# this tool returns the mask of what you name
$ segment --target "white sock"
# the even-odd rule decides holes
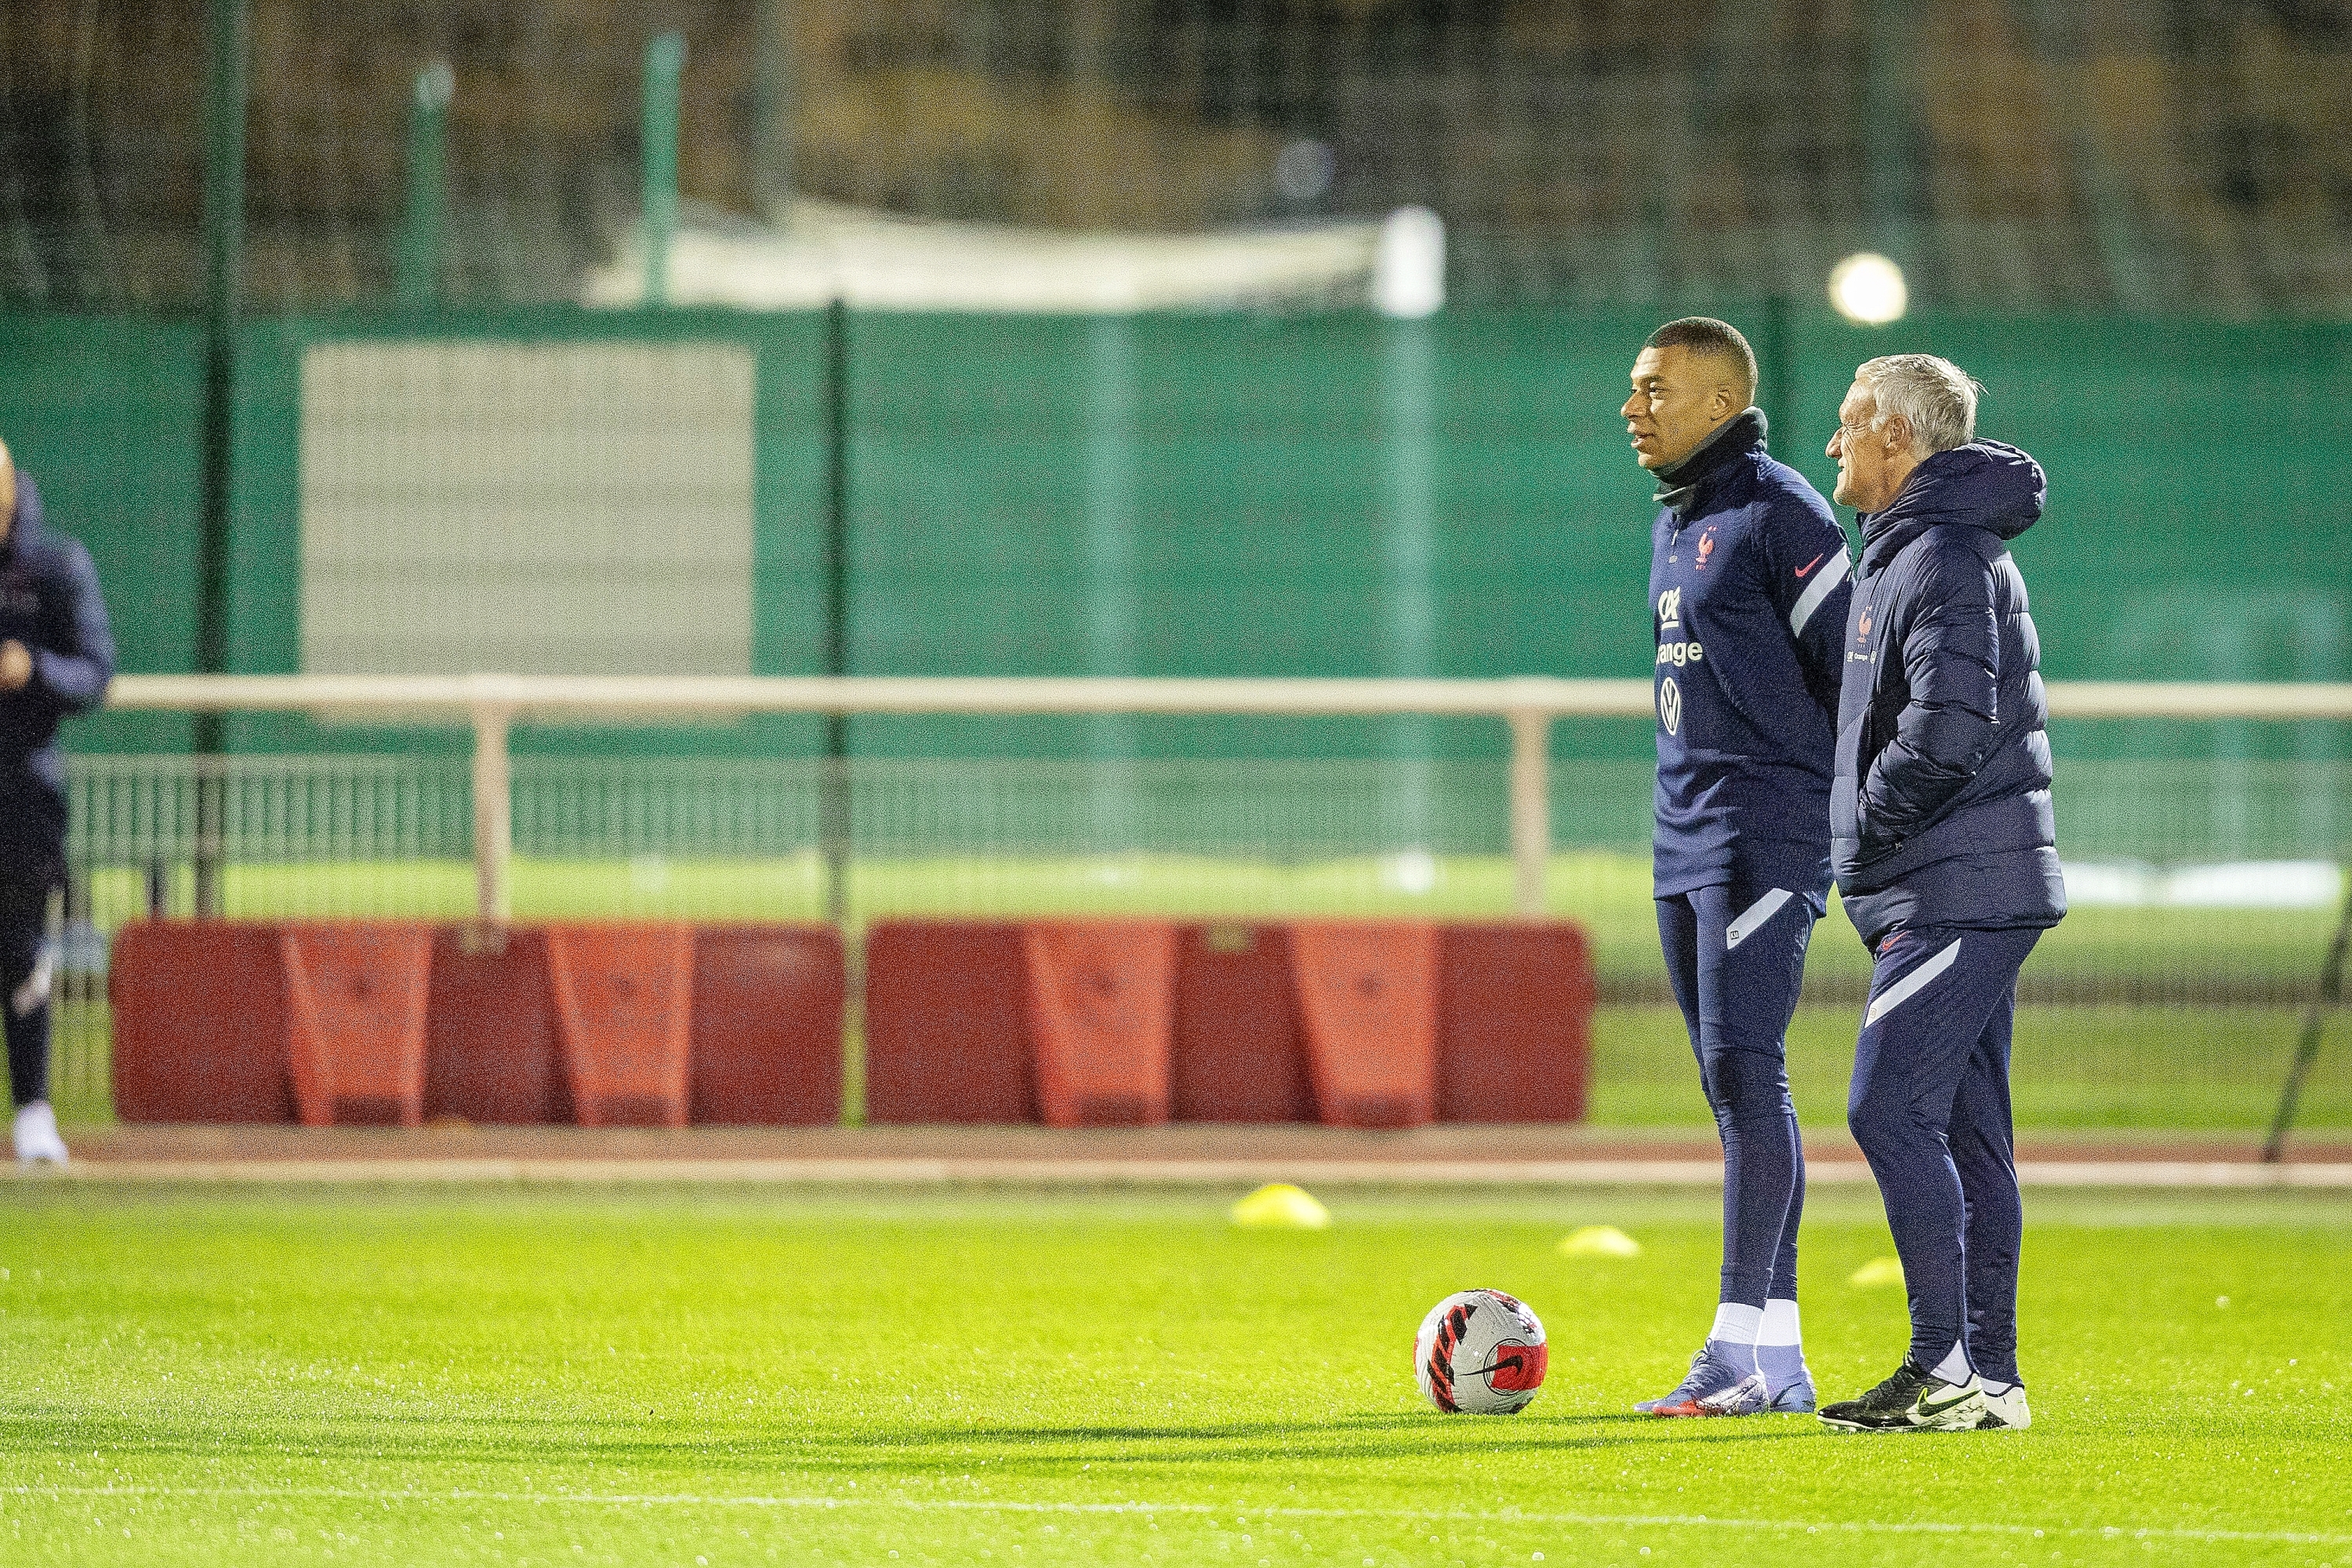
[[[2020,1385],[2012,1384],[1997,1384],[1988,1380],[1983,1382],[1982,1386],[1987,1393],[1998,1396],[2004,1396],[2016,1389]]]
[[[1963,1385],[1968,1382],[1973,1372],[1963,1342],[1957,1341],[1951,1350],[1932,1371],[1932,1375],[1954,1386]]]
[[[1727,1302],[1719,1305],[1708,1337],[1710,1341],[1751,1347],[1757,1342],[1763,1314],[1763,1309],[1743,1304]]]
[[[1798,1305],[1793,1300],[1769,1299],[1764,1307],[1757,1342],[1759,1345],[1779,1346],[1798,1346],[1802,1343]]]

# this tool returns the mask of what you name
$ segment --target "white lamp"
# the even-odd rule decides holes
[[[1838,262],[1829,276],[1828,291],[1832,307],[1845,319],[1859,324],[1885,325],[1900,319],[1907,311],[1908,289],[1900,267],[1889,258],[1873,251],[1853,254]]]
[[[1420,320],[1435,313],[1444,303],[1445,235],[1443,220],[1427,206],[1412,205],[1396,209],[1382,223],[1376,246],[1372,291],[1373,305],[1382,314],[1395,319]]]

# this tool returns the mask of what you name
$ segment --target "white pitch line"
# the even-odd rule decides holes
[[[82,1499],[314,1499],[378,1503],[462,1501],[594,1507],[742,1508],[819,1511],[851,1508],[926,1512],[970,1512],[1086,1516],[1171,1516],[1302,1521],[1360,1520],[1499,1525],[1549,1525],[1591,1528],[1703,1528],[1814,1533],[1911,1534],[2172,1540],[2211,1542],[2352,1545],[2352,1534],[2278,1531],[2204,1530],[2156,1526],[2039,1526],[1984,1521],[1809,1521],[1699,1515],[1587,1514],[1568,1512],[1254,1507],[1239,1504],[1114,1502],[1097,1503],[980,1500],[677,1494],[516,1493],[460,1489],[440,1490],[299,1488],[66,1487],[18,1485],[15,1495]]]
[[[1717,1186],[1723,1178],[1720,1160],[1426,1161],[942,1158],[683,1159],[540,1159],[507,1158],[130,1160],[79,1162],[64,1170],[0,1168],[0,1180],[88,1182],[97,1184],[510,1184],[544,1185],[703,1184],[929,1186],[999,1184],[1108,1187],[1254,1185],[1275,1180],[1325,1186]],[[2212,1189],[2352,1188],[2352,1162],[2270,1164],[2243,1162],[2028,1162],[2018,1164],[2020,1184],[2038,1188]],[[1811,1162],[1807,1179],[1815,1184],[1864,1184],[1871,1173],[1860,1160]]]

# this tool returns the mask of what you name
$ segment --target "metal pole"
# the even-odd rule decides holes
[[[1791,363],[1790,301],[1786,292],[1776,289],[1764,300],[1762,331],[1759,344],[1759,381],[1755,403],[1766,416],[1769,432],[1780,442],[1784,461],[1802,455],[1789,409],[1792,374]]]
[[[837,295],[828,306],[825,322],[824,395],[824,441],[826,477],[824,557],[824,670],[830,678],[846,675],[848,661],[848,463],[849,417],[847,306]],[[837,927],[846,927],[851,841],[850,790],[847,773],[848,717],[836,709],[825,714],[825,752],[821,783],[819,835],[825,869],[827,920]]]
[[[1387,322],[1383,375],[1386,472],[1383,541],[1390,674],[1425,679],[1433,673],[1436,616],[1434,584],[1437,445],[1433,327],[1427,319],[1402,319]],[[1433,847],[1433,755],[1436,729],[1425,714],[1398,717],[1386,727],[1399,782],[1399,810],[1406,848],[1423,852]]]
[[[399,256],[398,297],[403,304],[415,309],[439,303],[442,242],[446,208],[446,111],[454,91],[454,76],[446,62],[436,61],[421,70],[415,79],[408,125],[407,201]]]
[[[511,918],[511,901],[509,875],[512,847],[511,770],[509,744],[511,712],[508,708],[485,705],[472,710],[474,749],[472,765],[475,867],[478,918],[487,925],[502,926]]]
[[[1425,207],[1409,206],[1393,211],[1382,225],[1375,254],[1371,303],[1388,321],[1383,331],[1383,451],[1387,460],[1381,524],[1385,572],[1387,651],[1391,674],[1427,679],[1435,665],[1434,571],[1437,503],[1438,430],[1434,328],[1430,320],[1444,303],[1445,232],[1442,218]],[[1398,811],[1404,846],[1419,852],[1432,847],[1433,726],[1426,714],[1397,718],[1386,727],[1399,782]]]
[[[655,307],[668,303],[668,255],[677,221],[678,185],[677,177],[680,79],[687,47],[682,34],[668,31],[650,39],[645,53],[641,134],[641,200],[645,250],[645,302]]]
[[[1085,605],[1082,615],[1088,674],[1131,677],[1135,672],[1138,621],[1135,505],[1138,435],[1134,322],[1123,314],[1103,313],[1088,321],[1087,389],[1083,417],[1085,467],[1083,514]],[[1126,853],[1136,849],[1138,726],[1132,715],[1103,715],[1085,723],[1090,766],[1088,852]]]
[[[200,674],[222,674],[228,666],[228,567],[233,493],[235,352],[243,269],[248,22],[246,0],[210,0],[207,16],[206,151],[203,216],[206,311],[205,404],[202,435],[202,510],[198,551],[195,665]],[[222,913],[221,857],[226,814],[223,778],[216,768],[198,768],[194,913],[203,918]],[[193,728],[194,749],[200,757],[215,757],[225,748],[226,715],[210,711],[197,714]]]
[[[1919,262],[1913,195],[1920,183],[1919,153],[1927,139],[1912,134],[1917,120],[1916,95],[1921,0],[1867,0],[1862,13],[1864,20],[1862,121],[1866,208],[1875,246],[1908,272]]]
[[[2346,903],[2324,964],[2318,988],[2305,1014],[2296,1049],[2263,1152],[2263,1161],[2273,1163],[2282,1161],[2285,1140],[2294,1120],[2303,1085],[2316,1058],[2327,1011],[2341,1004],[2347,948],[2352,945],[2352,873],[2347,873]]]
[[[1509,789],[1510,832],[1513,859],[1513,910],[1519,919],[1540,919],[1546,913],[1546,879],[1550,851],[1549,805],[1549,749],[1553,716],[1541,710],[1514,710],[1507,716],[1512,736]]]
[[[752,195],[757,211],[772,226],[788,222],[793,188],[794,87],[793,75],[791,0],[759,0],[754,45],[752,114]]]

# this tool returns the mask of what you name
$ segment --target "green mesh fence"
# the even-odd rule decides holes
[[[229,668],[251,672],[468,668],[802,674],[825,667],[827,531],[837,525],[846,557],[840,637],[850,673],[1612,675],[1645,668],[1646,490],[1613,416],[1649,313],[1463,310],[1415,323],[1354,314],[1101,318],[849,315],[835,384],[822,315],[556,312],[257,321],[241,333],[228,547]],[[2352,458],[2330,413],[2352,401],[2352,331],[2341,327],[1923,317],[1874,335],[1799,313],[1767,355],[1775,449],[1828,485],[1822,442],[1855,362],[1893,347],[1944,351],[1988,382],[1982,428],[2038,453],[2052,475],[2049,515],[2018,543],[2053,679],[2337,680],[2352,671],[2352,560],[2336,549]],[[0,315],[0,349],[28,372],[0,385],[0,428],[66,528],[86,538],[119,605],[129,668],[185,669],[194,653],[197,357],[182,328]],[[867,755],[1498,755],[1495,725],[873,719],[852,725],[851,751]],[[2072,755],[2313,761],[2347,755],[2345,728],[2116,723],[2077,728]],[[821,725],[781,722],[532,739],[542,751],[816,752]],[[281,720],[232,724],[231,749],[364,751],[385,735]],[[84,748],[153,746],[179,720],[111,718],[81,732]],[[1638,731],[1569,727],[1561,749],[1641,754]]]
[[[2344,32],[2327,7],[1921,4],[1904,15],[1601,6],[617,4],[531,0],[369,8],[252,0],[244,246],[227,373],[222,557],[229,669],[751,673],[930,674],[1606,676],[1645,672],[1646,492],[1614,418],[1633,349],[1662,317],[1726,314],[1757,342],[1775,449],[1826,486],[1822,444],[1854,363],[1894,349],[1946,353],[1988,384],[1982,426],[2049,466],[2051,512],[2018,546],[2053,679],[2339,680],[2352,677],[2350,495]],[[835,764],[820,721],[528,729],[516,737],[517,913],[802,918],[844,900],[854,929],[892,912],[1503,912],[1502,729],[1490,721],[854,718]],[[196,661],[206,418],[202,298],[205,14],[198,0],[124,8],[26,0],[0,17],[0,428],[105,578],[130,671],[187,671]],[[2042,1121],[2252,1125],[2266,1110],[2347,864],[2347,726],[2144,721],[2058,725],[2060,829],[2078,907],[2029,966],[2020,1109]],[[193,910],[200,858],[218,861],[223,913],[461,915],[472,907],[463,734],[316,716],[235,716],[202,763],[183,716],[109,714],[75,725],[75,883],[64,903],[68,1098],[104,1109],[104,942],[128,918]],[[1450,306],[1424,321],[1371,314],[1361,267],[1246,309],[1023,315],[803,309],[874,279],[835,275],[788,309],[592,309],[644,291],[646,46],[682,36],[674,298],[719,300],[721,268],[919,216],[965,246],[1081,236],[1328,237],[1412,202],[1446,220]],[[1654,952],[1644,863],[1649,739],[1638,724],[1559,725],[1549,906],[1591,926],[1604,984],[1600,1115],[1686,1120],[1695,1101]],[[1795,1055],[1808,1119],[1833,1121],[1862,959],[1834,916],[1817,940]],[[1917,310],[1894,328],[1850,327],[1821,308],[1829,264],[1866,247],[1904,263]],[[852,807],[845,888],[817,845],[823,781],[838,765]],[[2330,1047],[2308,1115],[2350,1121],[2341,1047]]]
[[[1771,0],[1670,9],[1622,0],[1494,5],[1090,0],[416,0],[393,7],[248,0],[246,298],[257,308],[303,310],[420,297],[478,303],[578,300],[590,276],[628,250],[637,216],[647,44],[671,31],[681,40],[677,176],[687,228],[723,237],[793,220],[796,201],[1031,229],[1178,233],[1436,206],[1454,230],[1454,290],[1464,300],[1674,305],[1777,292],[1813,300],[1836,257],[1866,247],[1895,256],[1922,301],[2004,311],[2066,307],[2242,316],[2267,310],[2340,311],[2347,298],[2347,26],[2336,5],[2127,0],[2095,6],[1950,0],[1830,8]],[[207,1],[16,0],[0,14],[0,301],[83,309],[168,309],[200,297]]]

